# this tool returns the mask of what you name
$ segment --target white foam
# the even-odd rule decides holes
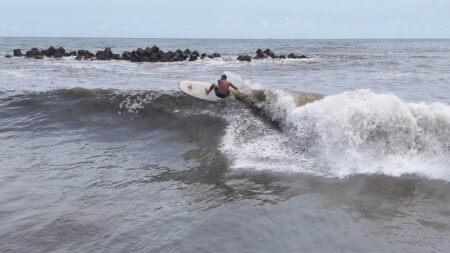
[[[235,169],[269,170],[273,171],[294,172],[307,172],[314,173],[310,168],[314,168],[315,161],[301,154],[288,135],[273,128],[259,118],[254,116],[248,109],[239,109],[239,113],[230,113],[225,116],[229,124],[227,128],[221,144],[221,150],[229,156],[232,162],[231,167]]]
[[[283,134],[273,135],[263,135],[244,143],[236,143],[237,135],[227,132],[224,148],[229,151],[234,144],[238,147],[232,151],[240,153],[234,162],[235,167],[253,167],[253,169],[266,169],[277,168],[287,160],[290,166],[281,166],[288,171],[304,171],[305,152],[298,152],[307,141],[308,153],[313,154],[316,159],[315,164],[323,166],[313,169],[307,165],[307,171],[317,174],[342,177],[354,174],[379,173],[395,176],[406,174],[417,174],[436,179],[450,180],[450,107],[443,103],[407,103],[392,94],[376,94],[368,90],[357,90],[326,97],[321,100],[299,107],[290,93],[282,91],[266,92],[266,101],[261,106],[268,116],[279,123],[283,130]],[[284,146],[287,143],[291,146],[287,152]],[[297,143],[297,147],[291,147]]]
[[[171,95],[175,92],[154,91],[150,92],[140,91],[127,91],[129,92],[121,91],[115,91],[115,94],[110,98],[110,102],[113,102],[117,100],[120,95],[122,100],[119,104],[119,110],[126,109],[128,113],[134,114],[138,114],[139,110],[145,108],[145,104],[147,104],[165,94]],[[126,96],[123,99],[122,96]]]
[[[249,82],[250,81],[244,79],[242,76],[229,71],[224,72],[227,76],[227,80],[231,82],[238,87],[240,91],[246,94],[250,94],[251,92],[251,90],[258,89],[262,89],[262,87],[259,83],[255,83]]]

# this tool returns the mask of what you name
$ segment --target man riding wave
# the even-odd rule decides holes
[[[205,92],[207,95],[214,89],[216,96],[220,98],[225,98],[229,96],[230,94],[230,87],[231,87],[236,90],[238,90],[239,89],[230,82],[226,80],[227,78],[227,76],[225,74],[221,76],[221,79],[217,81],[217,85],[215,84],[211,84],[210,88],[205,88]]]

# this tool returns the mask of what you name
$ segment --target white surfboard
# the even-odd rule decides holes
[[[195,81],[180,81],[179,84],[179,89],[187,94],[197,98],[212,101],[216,101],[223,100],[225,100],[216,96],[214,90],[211,91],[208,95],[205,93],[205,89],[210,87],[211,84]]]

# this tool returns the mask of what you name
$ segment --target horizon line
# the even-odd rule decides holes
[[[416,38],[412,37],[404,38],[387,38],[389,37],[380,38],[374,37],[370,38],[206,38],[196,37],[192,38],[184,37],[106,37],[98,36],[100,37],[77,36],[0,36],[0,38],[69,38],[92,39],[174,39],[197,40],[449,40],[450,38],[444,38],[446,37],[438,38]]]

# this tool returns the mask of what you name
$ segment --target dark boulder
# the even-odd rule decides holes
[[[103,50],[104,54],[104,57],[107,59],[112,59],[114,56],[110,47],[105,47],[104,52]]]
[[[82,58],[82,56],[81,55],[77,55],[75,58],[75,60],[81,60]]]
[[[198,57],[200,56],[200,55],[198,51],[194,51],[194,52],[191,53],[195,55]]]
[[[196,61],[198,58],[199,57],[195,54],[191,54],[189,58],[189,61]]]
[[[144,50],[144,56],[150,57],[151,53],[152,53],[152,49],[150,47],[146,47]]]
[[[217,58],[222,56],[218,53],[213,53],[212,56],[213,58]]]
[[[145,51],[141,48],[139,48],[136,50],[136,54],[140,56],[139,57],[145,56],[144,55]]]
[[[68,54],[67,52],[63,54],[64,57],[68,57],[71,56],[69,52]]]
[[[59,57],[59,53],[58,52],[55,48],[51,47],[50,46],[47,50],[43,50],[41,51],[41,55],[48,57]]]
[[[250,62],[251,61],[251,57],[247,55],[239,55],[237,58],[238,61],[246,61]]]
[[[130,52],[125,52],[127,51],[123,52],[122,57],[123,60],[129,60],[127,61],[131,60],[132,56]]]
[[[298,59],[301,59],[308,58],[308,57],[304,55],[297,56]]]
[[[189,49],[187,49],[183,52],[187,55],[190,55],[191,54],[191,50]]]
[[[161,50],[157,53],[157,58],[159,62],[168,62],[172,52],[167,52],[167,53]]]
[[[34,55],[40,55],[41,54],[40,50],[36,48],[32,48],[31,51]]]
[[[41,55],[41,51],[40,53],[39,49],[35,48],[30,49],[32,50],[26,52],[26,57],[34,57],[38,55]]]
[[[100,53],[98,50],[96,54],[95,52],[95,58],[98,60],[106,60],[106,58],[104,54],[102,54],[104,53],[100,51]]]
[[[40,55],[37,55],[33,58],[38,59],[43,59],[43,56],[39,54]]]
[[[64,54],[66,51],[63,47],[59,47],[57,50],[60,55],[64,55]]]
[[[130,61],[135,62],[142,62],[143,60],[143,55],[138,53],[137,51],[132,51],[131,53],[131,57]]]
[[[88,59],[90,59],[94,57],[94,54],[90,52],[87,50],[79,50],[78,53],[78,55],[84,56],[82,57],[87,60]]]
[[[207,57],[207,54],[206,53],[202,53],[201,55],[201,59],[203,59]]]
[[[151,51],[153,53],[157,53],[161,50],[156,46],[152,46]]]
[[[178,49],[175,53],[177,56],[178,61],[182,61],[187,59],[188,57],[189,56],[185,54],[182,50]]]
[[[275,53],[269,49],[266,49],[263,53],[267,56],[273,58],[275,58]]]
[[[291,54],[288,54],[287,58],[293,59],[297,57],[296,56],[294,53],[289,53]]]
[[[44,56],[49,57],[51,57],[50,50],[51,47],[49,47],[49,48],[45,50],[41,50],[41,54]]]
[[[8,54],[7,55],[6,53],[5,58],[12,58],[12,55]]]
[[[184,55],[182,52],[181,55],[178,51],[178,50],[174,53],[173,57],[174,61],[183,61],[184,59]]]
[[[174,59],[175,53],[171,51],[169,51],[165,54],[166,58],[166,61],[169,62],[173,62],[176,60]]]
[[[257,49],[255,59],[262,59],[266,58],[266,56],[261,49]]]
[[[158,53],[156,52],[154,52],[150,55],[149,60],[151,62],[158,62]]]
[[[72,51],[68,54],[70,54],[70,56],[76,56],[77,54],[77,52],[76,51]]]
[[[79,50],[78,50],[77,54],[80,56],[84,56],[86,52],[86,51],[81,49]]]
[[[207,58],[212,59],[214,58],[213,55],[208,55]]]
[[[13,52],[14,57],[19,57],[23,56],[21,49],[14,49]]]
[[[167,62],[168,60],[167,59],[167,55],[163,54],[161,55],[159,55],[158,61],[161,62]]]
[[[281,59],[286,59],[286,56],[285,55],[281,55],[277,57]]]
[[[113,57],[111,57],[115,60],[121,60],[121,58],[120,54],[113,54]]]
[[[157,54],[158,61],[163,62],[167,62],[167,56],[165,52],[161,50],[159,50]]]
[[[95,55],[87,50],[85,50],[84,57],[84,59],[90,59],[94,58]]]
[[[151,48],[150,47],[146,47],[144,50],[144,54],[145,56],[149,56],[151,53]]]
[[[58,51],[52,46],[51,46],[43,53],[48,57],[52,57],[56,55],[57,53],[58,55]]]
[[[107,60],[107,56],[106,58],[104,51],[97,51],[95,55],[96,59],[99,60]]]

